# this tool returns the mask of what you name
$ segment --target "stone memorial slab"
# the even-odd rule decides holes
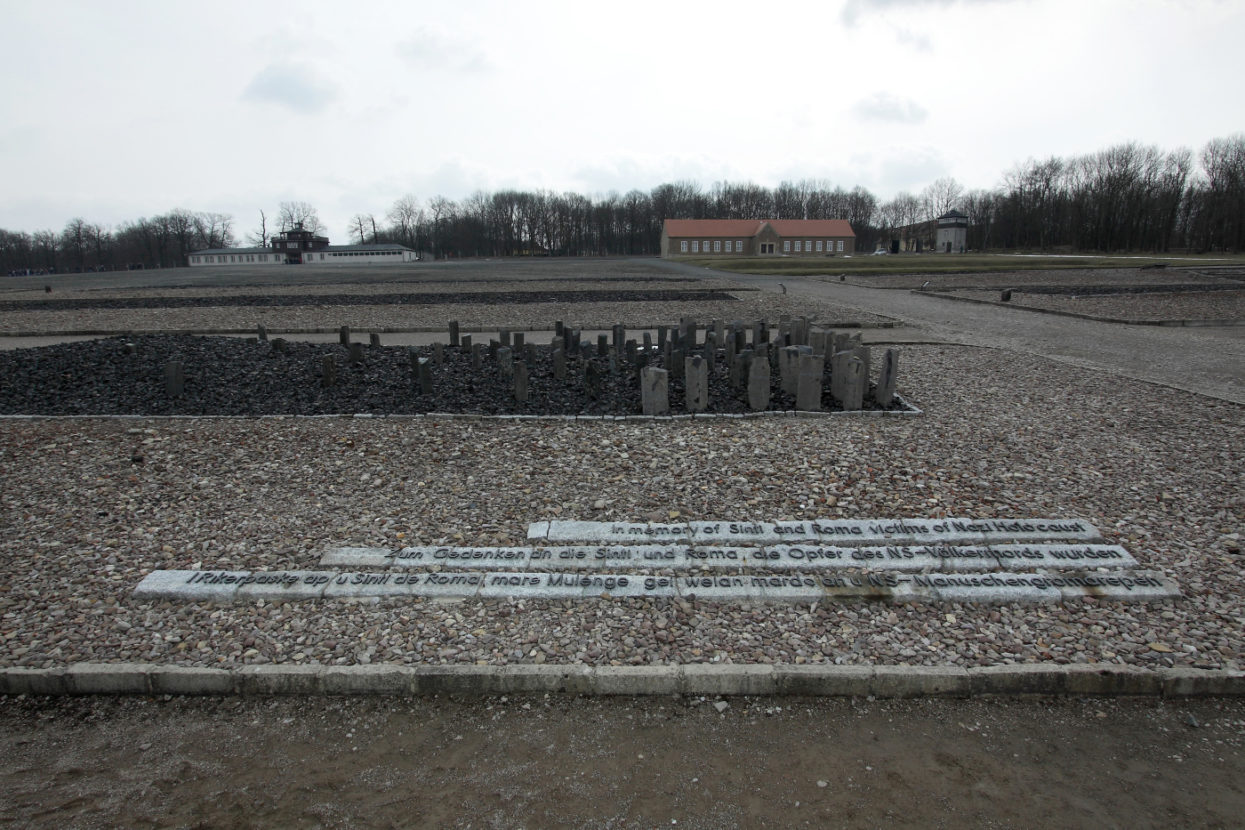
[[[332,574],[330,580],[323,588],[323,595],[325,599],[410,597],[416,594],[410,576],[416,576],[415,584],[418,584],[418,576],[399,572],[379,573],[347,571]]]
[[[236,602],[263,600],[270,601],[287,601],[317,599],[323,595],[326,585],[337,576],[337,572],[325,571],[274,571],[270,572],[253,572],[241,580],[234,598]]]
[[[409,567],[437,565],[448,568],[484,568],[489,567],[526,568],[529,564],[533,550],[527,547],[468,547],[427,546],[423,547],[405,547],[392,554],[391,565]]]
[[[142,600],[174,599],[184,601],[199,601],[232,602],[237,590],[239,580],[249,575],[250,571],[158,570],[147,575],[134,590],[134,598]]]
[[[356,547],[340,547],[331,550],[322,555],[319,564],[326,567],[335,567],[346,566],[355,568],[362,567],[390,567],[393,563],[395,551],[384,548]]]

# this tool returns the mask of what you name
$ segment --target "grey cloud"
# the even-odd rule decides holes
[[[910,99],[898,97],[889,93],[878,93],[854,103],[852,110],[858,117],[869,120],[908,124],[919,124],[929,116],[927,110],[916,102]]]
[[[885,13],[892,10],[901,11],[906,9],[916,11],[928,8],[946,8],[961,3],[968,5],[981,5],[998,2],[1009,2],[1013,0],[846,0],[840,14],[842,22],[849,27],[855,25],[862,16]]]
[[[317,76],[314,70],[304,65],[285,63],[267,65],[254,76],[242,93],[242,99],[264,104],[278,104],[300,113],[313,113],[321,111],[338,95],[333,85]]]
[[[490,71],[492,66],[487,57],[465,41],[449,38],[425,27],[421,27],[396,46],[399,57],[417,67],[432,70],[444,70],[472,74]]]

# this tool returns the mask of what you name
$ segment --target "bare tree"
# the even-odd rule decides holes
[[[925,220],[932,220],[959,206],[963,193],[963,188],[953,177],[941,177],[930,184],[923,190],[920,198],[926,213]]]
[[[299,201],[292,202],[280,202],[279,207],[278,223],[281,233],[291,230],[300,222],[303,229],[314,234],[321,234],[326,228],[320,219],[315,208],[307,202]]]
[[[257,230],[248,235],[248,241],[253,245],[260,247],[268,247],[269,235],[266,225],[266,213],[260,208],[260,222]]]
[[[401,197],[394,202],[387,214],[388,219],[396,236],[407,246],[415,249],[417,242],[417,227],[425,221],[424,212],[413,195],[408,194]]]
[[[363,245],[366,241],[366,230],[371,219],[369,215],[361,213],[357,213],[352,218],[347,228],[347,234],[357,238],[357,244]]]

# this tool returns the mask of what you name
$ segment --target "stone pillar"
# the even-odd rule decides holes
[[[667,342],[668,334],[667,327],[663,325],[659,325],[657,328],[657,346],[659,350],[664,352],[664,349]]]
[[[326,355],[322,357],[321,366],[321,384],[323,388],[329,388],[335,386],[337,373],[336,364],[334,358],[330,355]]]
[[[381,341],[379,333],[373,332],[369,334],[369,344],[371,348],[377,348],[381,346]]]
[[[716,336],[712,331],[706,331],[706,341],[704,349],[704,357],[708,371],[711,375],[715,370],[716,366]]]
[[[462,335],[460,342],[460,346],[462,351],[469,353],[473,350],[472,335]]]
[[[471,368],[474,370],[480,370],[482,367],[482,356],[483,348],[482,344],[471,344]]]
[[[800,355],[798,347],[789,346],[779,349],[779,356],[780,385],[783,392],[795,397],[798,391],[799,359]]]
[[[184,368],[182,363],[178,361],[170,361],[165,364],[164,369],[164,374],[166,393],[171,397],[180,397],[184,392]]]
[[[433,344],[433,358],[436,365],[444,365],[444,344],[438,342]]]
[[[597,341],[597,355],[602,357],[607,355],[609,351],[609,337],[604,334],[599,334]]]
[[[595,364],[590,361],[586,361],[584,367],[584,387],[586,395],[591,399],[595,400],[599,398],[601,385],[600,374]]]
[[[621,354],[624,348],[625,334],[625,327],[619,324],[617,324],[612,327],[612,345],[613,351],[617,354]]]
[[[257,328],[257,332],[259,341],[264,342],[268,340],[268,334],[266,328],[263,324],[259,324]]]
[[[348,360],[352,364],[358,364],[363,362],[363,351],[361,343],[353,342],[349,344]]]
[[[524,361],[520,360],[512,363],[512,371],[514,378],[514,396],[517,402],[522,403],[527,403],[529,396],[529,373],[527,365]]]
[[[646,330],[643,334],[643,348],[646,353],[651,352],[653,347],[653,339],[651,333]]]
[[[856,411],[862,409],[864,388],[867,383],[867,375],[864,375],[864,365],[860,358],[850,353],[843,353],[846,355],[841,362],[843,377],[840,387],[841,395],[835,398],[836,402],[846,411]]]
[[[668,415],[670,411],[668,390],[669,384],[669,373],[665,370],[650,366],[641,370],[640,375],[642,407],[642,414],[651,416]]]
[[[417,369],[420,393],[426,395],[430,395],[433,391],[432,368],[430,359],[421,357],[417,361]]]
[[[801,411],[821,411],[823,383],[824,358],[813,354],[801,354],[799,358],[798,384],[796,397],[797,401],[796,408]]]
[[[507,347],[502,347],[497,350],[496,358],[498,367],[502,377],[509,378],[513,376],[514,372],[514,364],[513,353],[511,349]]]
[[[449,343],[450,347],[458,347],[460,344],[459,325],[459,321],[450,321],[448,325]]]
[[[271,348],[274,353],[285,353],[287,344],[286,340],[282,338],[274,338],[271,342]]]
[[[897,370],[897,352],[893,349],[886,349],[875,394],[875,400],[881,407],[888,407],[894,399]]]
[[[753,411],[763,411],[768,409],[770,404],[770,366],[768,360],[752,359],[748,367],[747,384],[747,395],[749,408]]]
[[[707,409],[709,398],[707,365],[700,355],[684,358],[685,392],[685,405],[688,412],[702,412]]]
[[[560,348],[554,350],[552,354],[552,367],[554,379],[562,381],[566,379],[566,352]]]
[[[344,346],[349,346],[351,337],[351,332],[349,326],[342,326],[339,330],[339,343]]]
[[[501,329],[499,332],[499,341],[501,346],[509,348],[511,344],[511,332],[507,329]]]
[[[670,360],[668,368],[673,378],[678,379],[683,378],[685,365],[684,364],[685,357],[682,348],[672,348],[670,355]]]

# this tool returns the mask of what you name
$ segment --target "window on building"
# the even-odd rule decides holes
[[[819,239],[816,243],[816,252],[823,252],[823,241]]]
[[[837,250],[840,252],[844,251],[844,242],[840,239],[837,243]]]
[[[680,251],[684,253],[688,252],[689,248],[689,244],[687,240],[682,240],[680,243]]]
[[[784,240],[783,244],[783,248],[784,252],[791,252],[791,242],[788,240]]]
[[[691,243],[692,253],[699,253],[699,241],[692,241]]]
[[[715,240],[713,243],[714,248],[714,252],[720,253],[722,249],[721,242],[720,240]]]

